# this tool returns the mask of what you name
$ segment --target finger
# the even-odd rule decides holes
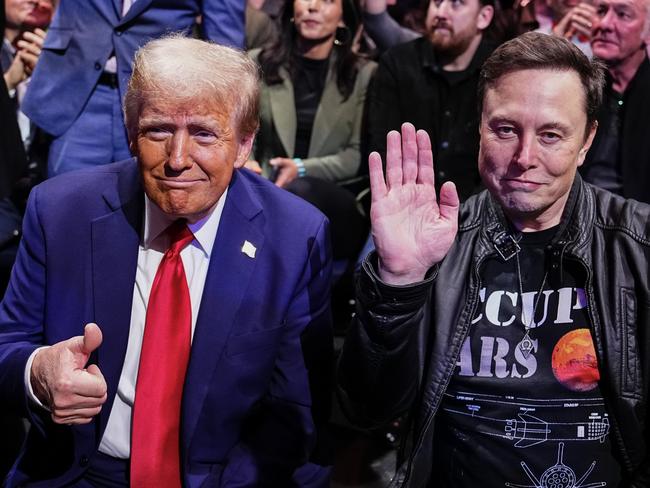
[[[83,344],[82,352],[89,355],[94,351],[101,345],[103,338],[101,330],[97,324],[93,323],[87,323],[84,329]]]
[[[572,25],[590,29],[592,25],[591,19],[589,16],[579,15],[574,15],[572,19]]]
[[[416,181],[418,170],[418,165],[417,161],[418,155],[418,148],[415,127],[410,123],[404,123],[401,128],[402,150],[402,177],[403,183],[414,182]]]
[[[38,59],[38,57],[33,54],[28,52],[24,50],[22,50],[18,52],[18,53],[23,63],[33,69],[35,66]]]
[[[57,409],[52,411],[52,418],[59,423],[66,423],[75,418],[91,418],[97,415],[101,412],[102,405],[90,408],[66,409]]]
[[[98,376],[87,371],[83,370],[78,370],[70,377],[71,384],[67,390],[68,392],[80,397],[97,399],[105,397],[107,390],[107,385],[102,375]]]
[[[46,31],[40,28],[36,28],[33,32],[33,34],[37,36],[42,40],[46,37]]]
[[[90,423],[93,420],[94,416],[88,417],[74,416],[62,418],[55,415],[51,413],[51,417],[54,422],[61,425],[66,425],[70,426],[75,425],[82,425]]]
[[[387,186],[389,190],[393,187],[400,186],[402,183],[402,158],[401,137],[399,132],[392,130],[387,135],[386,168],[386,178]]]
[[[439,207],[440,217],[448,221],[455,222],[457,226],[459,208],[460,204],[458,194],[454,183],[450,181],[446,181],[442,186],[440,190]]]
[[[416,135],[417,139],[418,153],[418,175],[417,182],[420,183],[430,185],[434,185],[435,181],[434,172],[434,166],[430,139],[428,133],[423,130],[418,130]]]
[[[369,177],[371,192],[371,202],[374,202],[383,197],[388,193],[384,176],[381,157],[378,152],[372,152],[369,156],[368,162],[369,166]]]
[[[23,39],[37,46],[37,47],[41,47],[43,43],[44,36],[42,36],[36,33],[28,32],[24,32],[23,35]]]
[[[41,48],[37,42],[22,40],[17,43],[17,46],[21,49],[27,50],[28,51],[38,56],[41,52]]]
[[[280,170],[275,182],[276,186],[283,188],[288,182],[288,178],[287,173],[288,172]]]
[[[75,394],[76,395],[58,395],[51,401],[50,406],[53,411],[62,412],[68,412],[66,415],[72,415],[70,412],[77,410],[92,409],[100,407],[104,404],[107,398],[106,393],[104,396],[95,398],[83,396]]]
[[[591,36],[591,27],[588,27],[578,24],[573,23],[572,26],[575,33],[580,35],[580,34],[586,37],[590,38]]]

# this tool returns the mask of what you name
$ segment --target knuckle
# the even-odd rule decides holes
[[[60,377],[55,381],[54,386],[54,390],[58,392],[66,393],[72,391],[73,386],[73,382],[68,378],[64,377]]]

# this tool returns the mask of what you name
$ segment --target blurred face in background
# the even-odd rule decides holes
[[[298,36],[306,41],[315,42],[329,42],[333,43],[336,33],[337,27],[345,27],[342,20],[343,14],[342,0],[295,0],[293,5],[294,7],[294,23]]]
[[[492,7],[482,6],[479,0],[431,0],[427,11],[426,24],[429,39],[436,50],[449,56],[457,56],[465,52],[476,37],[489,25],[492,18]]]
[[[47,27],[51,21],[54,8],[51,0],[5,0],[5,9],[7,26],[16,28],[20,27],[43,28]]]
[[[596,21],[592,28],[592,50],[594,55],[609,64],[617,64],[644,49],[644,38],[648,14],[648,0],[595,0],[594,5],[597,12]]]

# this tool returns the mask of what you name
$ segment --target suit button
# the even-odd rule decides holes
[[[94,67],[96,70],[100,70],[102,69],[102,65],[98,62],[96,62],[94,66]]]
[[[82,467],[86,467],[89,463],[89,459],[87,455],[82,455],[79,460],[79,465]]]
[[[116,34],[118,36],[122,36],[123,32],[121,31],[117,31]]]

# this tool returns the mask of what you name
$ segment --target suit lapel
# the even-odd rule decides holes
[[[236,316],[263,248],[264,236],[262,229],[262,207],[252,193],[249,184],[235,171],[217,233],[211,257],[194,334],[190,359],[183,392],[182,431],[182,447],[185,456],[199,419],[204,402],[212,383],[212,377],[223,352],[226,342],[235,323]],[[256,246],[256,258],[251,258],[241,250],[245,240]]]
[[[100,433],[104,431],[117,388],[124,360],[129,334],[133,293],[137,263],[140,229],[142,224],[143,198],[135,163],[132,168],[119,174],[119,178],[125,177],[121,188],[117,191],[107,191],[104,196],[110,211],[105,215],[93,221],[91,225],[92,239],[93,295],[95,310],[95,320],[103,332],[103,342],[98,351],[98,364],[107,382],[109,402],[103,408],[100,415]]]
[[[122,8],[123,0],[112,0],[112,4],[115,14],[118,20],[122,17],[121,11],[122,13]],[[103,4],[109,2],[98,2]]]
[[[279,137],[286,152],[287,157],[293,157],[295,145],[295,140],[297,127],[295,106],[293,86],[288,73],[286,70],[282,70],[283,83],[279,84],[275,84],[268,87],[273,121],[275,129]]]
[[[340,119],[339,114],[343,107],[343,100],[336,83],[335,75],[330,63],[330,69],[327,75],[328,78],[321,97],[314,120],[309,147],[309,158],[321,154],[321,148],[331,133],[337,126],[337,124]],[[346,128],[338,128],[342,131]]]

